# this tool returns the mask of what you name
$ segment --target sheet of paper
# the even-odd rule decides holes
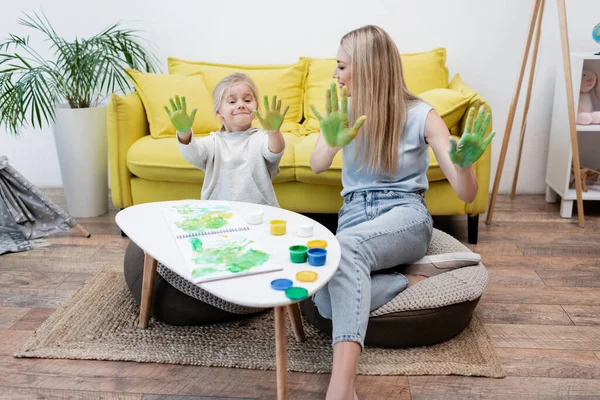
[[[218,204],[205,205],[201,204],[184,204],[176,205],[163,209],[164,214],[170,230],[175,238],[181,238],[249,230],[249,226],[242,217],[236,214],[230,205],[226,201]]]
[[[246,275],[282,270],[281,266],[265,248],[255,241],[247,233],[234,233],[230,234],[216,235],[179,239],[177,242],[184,261],[190,270],[193,282],[198,283],[221,279],[233,278]]]

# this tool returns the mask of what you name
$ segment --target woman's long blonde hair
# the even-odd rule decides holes
[[[350,126],[357,117],[363,115],[367,117],[362,129],[362,133],[357,137],[357,157],[359,149],[364,149],[361,167],[367,166],[370,172],[379,170],[380,176],[386,174],[391,177],[396,170],[398,162],[398,146],[406,123],[408,106],[419,98],[409,91],[405,84],[400,53],[394,41],[387,32],[377,26],[367,25],[343,35],[340,44],[350,58],[352,78],[352,99],[350,106]]]

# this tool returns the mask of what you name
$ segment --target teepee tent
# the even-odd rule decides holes
[[[9,252],[17,252],[29,250],[36,247],[47,245],[41,238],[57,232],[66,231],[74,227],[87,237],[91,235],[67,213],[53,202],[40,190],[31,183],[10,165],[7,156],[0,156],[0,255]]]

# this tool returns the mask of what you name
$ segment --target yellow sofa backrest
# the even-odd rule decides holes
[[[202,121],[197,121],[194,126],[196,135],[204,135],[218,128],[218,122],[213,114],[212,91],[220,79],[233,73],[240,72],[247,74],[254,80],[259,90],[259,95],[277,96],[284,106],[290,106],[282,127],[282,131],[302,135],[319,132],[319,123],[310,110],[310,103],[323,110],[325,93],[333,79],[332,75],[336,66],[335,58],[314,58],[301,56],[297,63],[264,65],[255,64],[237,65],[184,60],[172,57],[168,58],[168,73],[161,80],[159,75],[145,78],[146,74],[139,72],[134,74],[142,83],[144,79],[149,83],[145,85],[136,84],[136,88],[143,102],[150,127],[150,133],[154,138],[172,136],[176,133],[165,122],[166,114],[161,113],[163,105],[168,104],[168,98],[163,99],[157,97],[177,94],[186,83],[177,77],[186,76],[193,80],[195,86],[204,85],[206,90],[202,90],[202,96],[193,96],[195,104],[188,103],[189,108],[198,108]],[[443,47],[424,52],[401,54],[407,87],[428,102],[441,114],[450,129],[454,127],[464,112],[471,99],[467,94],[450,89],[448,85],[448,70],[446,66],[446,51]],[[263,103],[262,98],[257,100],[261,109]],[[162,85],[166,87],[157,90],[155,85]],[[258,121],[253,124],[259,126]]]

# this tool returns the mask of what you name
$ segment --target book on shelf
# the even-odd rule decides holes
[[[212,202],[204,204],[195,202],[170,206],[163,209],[165,218],[185,264],[189,269],[192,282],[200,283],[282,270],[281,265],[274,261],[272,255],[267,251],[266,246],[253,239],[249,225],[245,221],[227,202]]]

